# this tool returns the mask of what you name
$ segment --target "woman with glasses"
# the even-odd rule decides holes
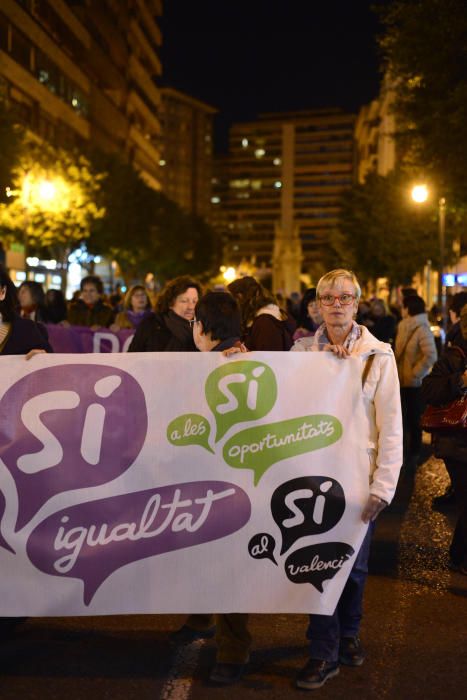
[[[138,325],[135,335],[129,347],[129,352],[161,352],[196,351],[192,328],[196,303],[201,293],[201,288],[199,284],[188,276],[180,276],[168,282],[163,289],[157,299],[155,313],[149,316]]]
[[[378,340],[365,327],[354,322],[362,290],[353,272],[339,268],[326,274],[319,280],[317,287],[317,299],[323,322],[314,335],[311,344],[298,340],[291,350],[312,351],[328,351],[343,359],[353,356],[361,359],[362,382],[362,395],[367,419],[361,427],[362,445],[366,445],[369,457],[369,496],[361,515],[363,522],[368,524],[368,529],[333,616],[311,615],[307,635],[310,642],[310,658],[295,680],[297,687],[309,690],[318,688],[339,672],[339,665],[360,666],[366,658],[358,635],[362,613],[362,601],[368,570],[368,560],[371,536],[377,516],[391,501],[394,495],[402,462],[402,426],[398,374],[391,346]]]

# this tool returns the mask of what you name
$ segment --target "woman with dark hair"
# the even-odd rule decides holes
[[[300,303],[298,322],[298,327],[293,336],[293,341],[306,337],[312,337],[322,322],[322,318],[316,297],[316,288],[313,287],[306,290]]]
[[[112,331],[116,332],[121,329],[134,329],[138,327],[140,323],[152,313],[151,303],[147,291],[143,285],[134,285],[128,291],[125,296],[123,306],[123,310],[118,313],[113,324],[109,327]]]
[[[70,303],[68,311],[68,320],[66,325],[73,325],[89,327],[93,330],[103,327],[109,327],[113,320],[114,316],[114,310],[107,304],[103,302],[104,289],[102,281],[97,275],[88,275],[81,280],[80,285],[80,295],[78,299],[73,299]]]
[[[33,281],[25,281],[19,286],[18,293],[18,298],[20,306],[20,314],[22,318],[26,318],[36,322],[47,323],[48,321],[45,305],[45,294],[42,286],[39,282]]]
[[[201,293],[201,286],[189,276],[180,276],[168,282],[161,292],[157,300],[155,313],[149,316],[140,323],[129,348],[129,352],[159,352],[196,351],[196,347],[193,339],[192,324],[194,317],[195,307]]]
[[[57,289],[48,289],[45,295],[45,306],[47,321],[47,323],[58,324],[67,320],[67,305],[65,297],[62,291]]]
[[[248,276],[236,280],[228,285],[228,289],[238,302],[242,317],[242,340],[249,351],[260,350],[289,351],[293,343],[293,335],[295,328],[295,322],[288,316],[286,312],[280,309],[274,296],[252,277]]]
[[[27,360],[36,354],[43,352],[52,352],[52,349],[37,323],[29,319],[21,318],[18,313],[18,301],[16,289],[4,267],[0,265],[0,355],[26,355]]]

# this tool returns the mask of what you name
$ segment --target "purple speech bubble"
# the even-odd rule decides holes
[[[242,489],[232,483],[217,481],[200,481],[172,485],[103,499],[68,507],[48,517],[33,530],[27,542],[27,553],[32,563],[40,570],[51,575],[81,579],[84,584],[84,604],[89,605],[98,588],[115,571],[129,563],[160,554],[223,538],[244,526],[250,518],[251,506],[248,496]]]
[[[32,372],[11,386],[0,401],[0,456],[14,479],[18,493],[18,512],[16,531],[22,528],[52,496],[69,490],[97,486],[111,481],[125,472],[138,456],[146,437],[148,417],[144,393],[138,382],[128,373],[115,367],[85,364],[69,364],[56,366]]]

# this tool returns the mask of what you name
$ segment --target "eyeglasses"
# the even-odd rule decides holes
[[[346,306],[352,304],[356,297],[352,294],[344,293],[340,295],[333,295],[329,294],[321,295],[319,298],[320,302],[325,306],[334,306],[336,299],[339,300],[340,305]]]

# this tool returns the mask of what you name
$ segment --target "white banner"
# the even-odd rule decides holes
[[[363,435],[365,419],[361,386],[361,360],[354,358],[342,361],[327,353],[275,353],[242,354],[226,360],[221,353],[145,353],[100,355],[41,355],[26,363],[23,357],[0,357],[0,616],[88,615],[126,613],[251,612],[332,613],[366,530],[360,516],[368,494],[369,462]]]

